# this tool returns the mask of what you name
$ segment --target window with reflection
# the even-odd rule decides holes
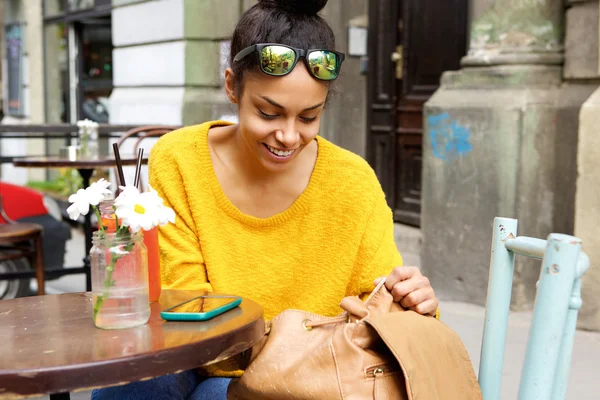
[[[46,63],[45,67],[46,89],[46,120],[50,123],[71,122],[85,118],[101,123],[108,123],[108,100],[112,90],[112,69],[111,0],[43,0],[45,20],[45,45]]]
[[[69,0],[69,10],[72,11],[84,10],[106,6],[111,6],[111,0]]]
[[[95,0],[69,0],[70,4],[70,10],[80,10],[84,9],[93,8],[95,7]]]
[[[112,90],[112,80],[113,76],[112,63],[112,49],[111,22],[110,18],[97,18],[84,21],[80,29],[81,57],[81,63],[80,80],[82,101],[80,110],[81,118],[86,118],[101,123],[108,123],[108,100]]]

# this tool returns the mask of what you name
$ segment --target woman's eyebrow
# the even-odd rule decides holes
[[[285,110],[285,107],[281,105],[272,99],[266,96],[261,96],[262,100],[263,99],[273,106],[282,110]],[[301,111],[303,112],[310,111],[316,109],[320,107],[325,103],[323,102],[314,105],[306,108]]]

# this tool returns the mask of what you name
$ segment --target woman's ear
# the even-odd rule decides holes
[[[236,104],[238,103],[238,99],[236,95],[236,90],[235,75],[231,68],[227,68],[225,71],[225,86],[226,94],[229,99],[231,103]]]

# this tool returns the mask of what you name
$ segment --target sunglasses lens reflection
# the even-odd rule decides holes
[[[272,75],[286,75],[293,67],[297,56],[293,50],[283,46],[266,46],[261,50],[260,65],[261,69],[265,72]]]
[[[337,54],[329,51],[320,50],[311,52],[308,56],[308,60],[311,73],[319,79],[326,80],[332,80],[336,79],[339,73],[340,62]]]

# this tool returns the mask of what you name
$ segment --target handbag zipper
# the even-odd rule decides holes
[[[382,378],[387,375],[388,376],[402,371],[401,366],[394,364],[381,364],[366,369],[365,372],[367,378],[373,378],[373,400],[379,400],[393,398],[405,398],[401,393],[391,389],[397,389],[396,383],[393,383],[388,380]],[[392,380],[403,379],[403,375],[392,377]],[[390,389],[393,393],[391,398],[390,396]],[[409,394],[408,399],[413,399]],[[405,389],[399,389],[402,391],[405,393]]]
[[[387,374],[397,372],[402,370],[398,367],[396,365],[394,369],[390,364],[380,364],[382,365],[378,365],[370,367],[365,370],[365,374],[367,378],[373,377],[374,378]]]

